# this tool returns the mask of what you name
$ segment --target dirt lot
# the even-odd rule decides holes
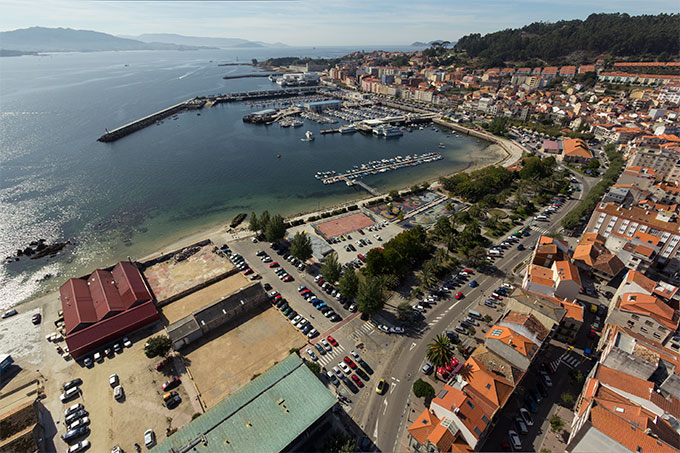
[[[193,311],[202,308],[219,299],[223,296],[227,296],[240,288],[244,287],[251,282],[240,272],[198,291],[175,301],[161,308],[161,313],[167,320],[168,324],[178,321],[188,315]]]
[[[173,258],[150,267],[144,270],[144,275],[159,303],[172,296],[182,292],[230,270],[234,267],[229,260],[212,252],[213,244],[205,246],[185,260],[178,262]]]
[[[185,381],[177,389],[183,401],[175,409],[170,410],[163,406],[161,385],[175,373],[170,365],[164,372],[155,371],[153,367],[160,359],[148,359],[144,354],[143,349],[146,338],[138,337],[131,337],[134,343],[131,348],[127,349],[111,358],[106,358],[103,363],[96,363],[92,369],[83,368],[74,363],[58,375],[53,375],[48,383],[52,389],[48,394],[49,401],[45,402],[49,409],[56,425],[57,434],[54,443],[58,451],[65,451],[69,446],[58,437],[65,432],[63,412],[66,407],[76,403],[83,403],[89,413],[91,434],[87,437],[93,445],[91,451],[108,451],[116,444],[120,445],[124,451],[134,451],[134,442],[143,445],[143,434],[146,429],[153,429],[159,441],[165,438],[166,427],[179,427],[187,423],[196,411],[183,386],[191,384],[187,376],[179,376]],[[56,387],[66,381],[77,377],[83,378],[82,395],[64,404],[59,403],[59,392]],[[113,391],[108,382],[109,376],[114,373],[118,374],[125,396],[120,403],[113,398]]]
[[[263,372],[288,355],[288,351],[292,348],[302,346],[306,339],[296,328],[275,309],[269,308],[263,312],[241,325],[203,344],[186,355],[189,370],[205,404],[210,408],[249,381],[255,375]]]

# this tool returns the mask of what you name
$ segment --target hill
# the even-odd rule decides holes
[[[579,20],[560,21],[555,23],[533,23],[519,29],[508,29],[484,35],[472,34],[463,37],[456,43],[455,50],[465,52],[470,57],[479,59],[488,66],[502,66],[506,61],[521,62],[533,59],[539,59],[551,64],[561,64],[567,62],[591,61],[596,56],[632,57],[639,59],[652,59],[667,60],[678,54],[680,47],[678,32],[680,28],[680,14],[668,14],[633,16],[626,14],[615,13],[613,14],[592,14],[585,21]]]
[[[0,43],[3,49],[26,52],[93,51],[147,50],[195,50],[201,47],[164,43],[151,43],[130,39],[120,38],[109,34],[86,30],[76,30],[68,28],[55,28],[31,27],[31,28],[0,32]]]
[[[160,33],[158,34],[144,34],[137,36],[124,36],[130,38],[145,42],[169,43],[185,45],[200,46],[207,46],[225,48],[246,48],[269,47],[275,46],[278,47],[287,47],[280,43],[272,44],[255,41],[250,41],[245,39],[235,38],[207,37],[187,36],[178,34]]]

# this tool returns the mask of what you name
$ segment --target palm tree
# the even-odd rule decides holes
[[[466,252],[466,257],[471,266],[475,267],[479,265],[486,257],[486,250],[480,246],[476,246]]]
[[[428,344],[426,355],[428,360],[433,364],[435,368],[443,367],[450,363],[450,362],[454,356],[454,348],[448,337],[444,334],[440,334],[432,340],[432,342]]]
[[[438,249],[434,252],[433,257],[434,261],[441,266],[442,265],[447,261],[449,257],[449,253],[448,250],[441,248],[436,248]]]
[[[431,267],[425,266],[419,271],[415,275],[421,287],[425,288],[429,288],[436,283],[437,279],[436,276]]]

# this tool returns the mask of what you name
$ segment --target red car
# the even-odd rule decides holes
[[[285,282],[289,282],[293,280],[293,278],[289,275],[288,275],[283,278],[284,283]]]
[[[363,262],[365,262],[365,256],[363,254],[359,253],[358,255],[357,253],[357,258]]]
[[[282,297],[280,294],[277,294],[274,298],[274,300],[278,302],[279,301],[283,298]]]
[[[308,289],[304,289],[299,292],[301,293],[299,294],[304,295],[311,292],[312,291]]]
[[[471,269],[464,269],[464,273],[465,272],[469,274],[474,274],[474,271]]]
[[[363,382],[355,375],[352,375],[351,378],[357,386],[361,388],[362,387],[364,386]]]
[[[180,379],[176,376],[174,376],[174,377],[162,385],[162,390],[167,390],[175,387],[181,383]]]
[[[336,347],[338,346],[338,342],[331,336],[329,336],[328,335],[327,340],[332,346]]]
[[[244,275],[248,275],[253,273],[253,270],[251,268],[247,268],[243,273]]]
[[[271,268],[274,268],[279,266],[278,262],[273,262],[269,264],[270,269]]]
[[[324,281],[322,278],[320,279],[316,282],[319,286],[323,285]]]
[[[456,299],[461,299],[463,297],[463,293],[462,292],[458,292],[455,296]]]
[[[344,361],[351,369],[355,369],[356,368],[356,364],[348,357],[346,356],[344,357]]]

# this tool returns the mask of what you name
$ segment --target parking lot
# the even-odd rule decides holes
[[[217,329],[185,353],[186,363],[205,405],[211,407],[252,379],[289,355],[290,348],[299,348],[306,342],[306,338],[295,328],[274,307],[269,307],[261,313],[227,332]]]
[[[86,368],[74,363],[62,372],[54,376],[46,383],[48,398],[44,402],[53,417],[57,432],[54,443],[58,451],[66,451],[69,445],[58,437],[65,433],[64,418],[64,410],[73,404],[82,403],[88,413],[90,433],[87,439],[92,443],[92,451],[108,451],[117,444],[126,451],[134,451],[134,442],[144,445],[143,436],[145,430],[153,429],[158,440],[165,438],[166,429],[179,427],[188,422],[196,411],[183,386],[189,382],[184,382],[175,388],[182,400],[178,406],[171,410],[163,406],[163,391],[160,386],[176,373],[171,365],[160,371],[155,371],[154,366],[161,359],[148,359],[144,353],[145,334],[135,337],[131,337],[133,343],[130,348],[125,348],[122,352],[95,364],[92,368]],[[81,392],[78,396],[62,404],[59,400],[62,383],[77,378],[82,378]],[[120,401],[114,400],[113,389],[109,384],[109,377],[114,373],[118,375],[120,384],[124,391],[124,396]],[[186,376],[180,375],[180,379],[184,380]]]

